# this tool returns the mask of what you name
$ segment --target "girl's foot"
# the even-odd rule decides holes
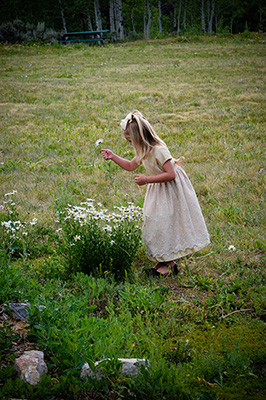
[[[166,276],[171,273],[177,275],[178,271],[177,264],[173,261],[169,261],[171,262],[160,262],[150,269],[153,274],[157,276]]]
[[[165,265],[163,262],[158,262],[157,264],[150,268],[156,270],[157,270],[161,267]]]
[[[168,275],[175,263],[172,260],[171,262],[167,262],[163,263],[163,265],[158,268],[157,271],[160,275],[164,276]]]
[[[159,276],[161,274],[158,271],[158,269],[163,267],[164,263],[160,262],[157,263],[157,264],[152,267],[150,267],[149,271],[151,275],[155,276]]]

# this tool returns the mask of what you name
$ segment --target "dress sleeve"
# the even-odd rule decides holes
[[[158,147],[156,150],[156,160],[157,164],[161,167],[163,166],[165,162],[172,158],[171,154],[167,147],[159,146]]]

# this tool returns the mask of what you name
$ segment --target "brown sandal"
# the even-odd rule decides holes
[[[167,276],[173,274],[173,275],[177,275],[179,272],[176,262],[173,266],[169,266],[168,264],[164,263],[159,263],[149,269],[149,271],[151,275],[156,276]],[[165,273],[161,273],[163,272],[158,271],[159,267],[160,269],[162,267],[167,267],[168,271]]]
[[[153,276],[158,276],[162,275],[156,270],[163,266],[164,265],[160,265],[160,263],[158,263],[154,266],[149,268],[148,272]]]

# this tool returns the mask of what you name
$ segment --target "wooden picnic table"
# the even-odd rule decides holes
[[[59,43],[69,43],[90,42],[99,42],[103,43],[103,40],[107,38],[107,34],[110,30],[100,30],[96,31],[92,31],[72,32],[67,32],[63,34],[64,39],[59,41]]]

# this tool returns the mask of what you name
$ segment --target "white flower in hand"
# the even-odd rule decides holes
[[[99,146],[100,143],[103,143],[103,139],[99,138],[101,139],[98,139],[95,143],[96,148],[98,146]]]

